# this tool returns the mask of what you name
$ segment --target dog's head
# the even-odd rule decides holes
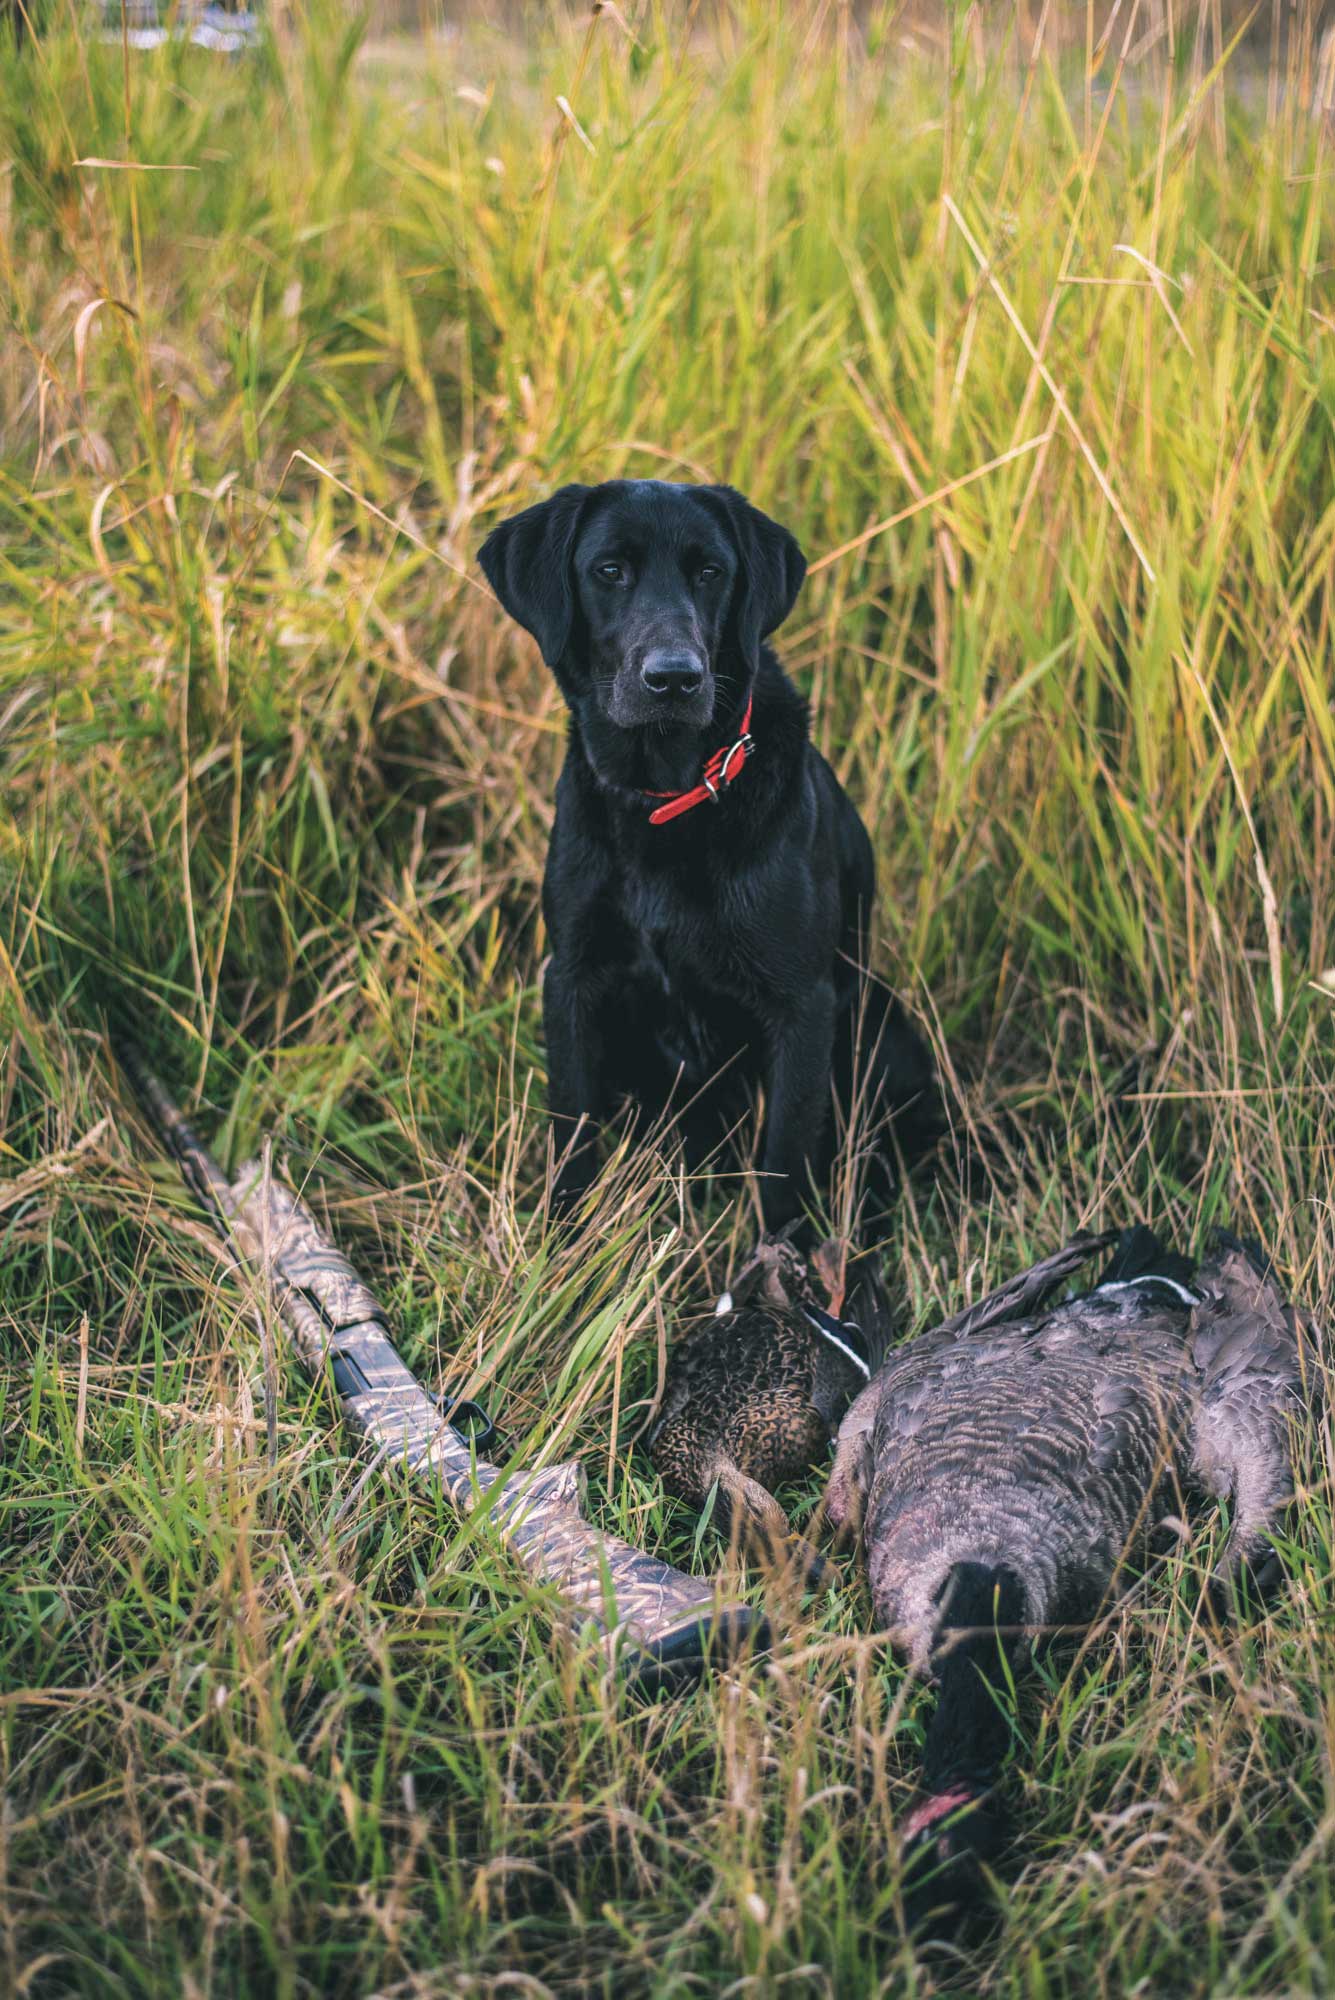
[[[596,486],[571,485],[496,527],[480,549],[479,562],[505,610],[534,636],[576,714],[594,713],[617,728],[703,732],[711,726],[717,707],[731,714],[741,708],[758,664],[762,640],[787,617],[802,582],[806,563],[794,538],[729,487],[680,485],[657,481],[615,481]]]

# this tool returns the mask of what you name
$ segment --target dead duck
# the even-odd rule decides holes
[[[1082,1263],[1116,1239],[1084,1235],[976,1306],[897,1350],[852,1406],[842,1425],[825,1505],[836,1528],[859,1518],[875,1620],[939,1686],[924,1752],[921,1794],[903,1826],[910,1919],[962,1917],[981,1891],[980,1863],[997,1853],[1005,1827],[996,1778],[1010,1735],[1008,1687],[1030,1629],[1088,1622],[1104,1602],[1126,1559],[1145,1549],[1156,1525],[1194,1493],[1230,1500],[1230,1532],[1210,1583],[1217,1602],[1226,1601],[1243,1576],[1262,1591],[1280,1571],[1270,1538],[1292,1493],[1293,1422],[1314,1400],[1317,1376],[1312,1327],[1288,1306],[1260,1255],[1223,1236],[1198,1264],[1165,1250],[1147,1228],[1125,1231],[1099,1281],[1080,1297],[1045,1303]]]
[[[670,1359],[661,1410],[648,1435],[647,1449],[668,1491],[701,1512],[716,1487],[716,1515],[725,1532],[773,1560],[795,1558],[810,1580],[818,1581],[828,1565],[792,1528],[772,1489],[787,1479],[799,1476],[827,1454],[842,1415],[878,1367],[882,1352],[857,1324],[859,1301],[870,1296],[866,1277],[856,1283],[850,1319],[837,1319],[828,1307],[843,1303],[835,1245],[817,1253],[810,1267],[788,1239],[764,1239],[708,1319],[675,1349]],[[824,1273],[832,1295],[824,1304],[818,1296],[813,1268]]]

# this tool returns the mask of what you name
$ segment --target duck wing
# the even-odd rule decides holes
[[[1192,1470],[1207,1490],[1232,1502],[1231,1530],[1211,1583],[1220,1595],[1245,1571],[1257,1590],[1264,1591],[1281,1573],[1270,1539],[1294,1493],[1293,1466],[1297,1422],[1316,1402],[1320,1389],[1315,1328],[1285,1301],[1266,1262],[1234,1238],[1221,1235],[1200,1267],[1196,1282],[1205,1296],[1191,1318],[1190,1352],[1202,1383],[1193,1430]]]

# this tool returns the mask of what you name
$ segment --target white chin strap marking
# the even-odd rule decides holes
[[[832,1326],[804,1309],[803,1316],[813,1331],[844,1355],[866,1380],[870,1380],[871,1371],[868,1363],[848,1345],[832,1330]],[[730,1314],[734,1308],[731,1292],[725,1290],[717,1299],[713,1316],[720,1317]]]
[[[1152,1286],[1166,1287],[1172,1291],[1187,1305],[1194,1306],[1200,1302],[1200,1295],[1172,1278],[1152,1273],[1132,1279],[1105,1282],[1097,1287],[1097,1291],[1104,1293],[1117,1293]]]
[[[865,1379],[870,1380],[870,1369],[868,1363],[834,1333],[829,1326],[809,1313],[804,1312],[804,1316],[813,1330],[844,1355],[859,1371]]]

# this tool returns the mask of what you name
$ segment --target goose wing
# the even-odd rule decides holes
[[[923,1338],[965,1339],[1038,1310],[1053,1292],[1086,1263],[1118,1240],[1117,1231],[1079,1233],[1060,1249],[1003,1284],[981,1300],[945,1320]]]
[[[1193,1431],[1193,1471],[1207,1490],[1232,1502],[1231,1529],[1213,1579],[1216,1590],[1225,1588],[1246,1570],[1261,1591],[1280,1574],[1270,1538],[1292,1496],[1296,1422],[1315,1401],[1319,1391],[1315,1329],[1286,1302],[1266,1265],[1234,1239],[1224,1237],[1201,1265],[1197,1282],[1206,1296],[1192,1316],[1191,1355],[1200,1377],[1200,1395]]]

